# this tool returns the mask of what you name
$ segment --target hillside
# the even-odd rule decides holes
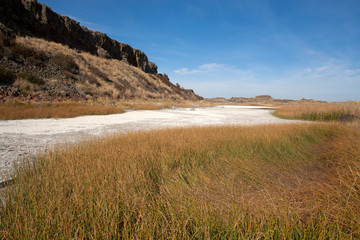
[[[62,100],[66,99],[79,100],[106,98],[114,100],[121,99],[161,99],[184,100],[197,100],[202,98],[192,91],[171,83],[167,75],[157,73],[157,66],[149,60],[143,52],[128,45],[111,39],[105,34],[89,30],[70,18],[57,14],[44,4],[40,4],[35,0],[0,0],[0,99],[5,100],[17,99],[22,100]]]
[[[233,97],[228,99],[219,97],[217,98],[208,98],[205,100],[212,103],[221,104],[225,104],[246,105],[261,105],[274,106],[285,105],[302,104],[321,103],[325,103],[327,102],[318,100],[310,99],[304,99],[304,98],[300,100],[284,99],[280,99],[274,98],[269,95],[257,95],[259,96],[251,97]]]

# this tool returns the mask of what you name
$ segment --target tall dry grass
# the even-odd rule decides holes
[[[360,102],[342,102],[340,103],[316,103],[306,104],[288,105],[282,106],[277,109],[275,113],[276,116],[284,118],[297,119],[316,121],[337,121],[340,116],[349,115],[354,115],[360,117]]]
[[[49,118],[67,118],[80,116],[85,115],[102,115],[120,113],[124,112],[123,108],[119,107],[115,107],[103,105],[93,105],[76,102],[22,102],[15,101],[11,102],[4,102],[0,103],[0,119],[3,120],[28,119]]]
[[[182,108],[188,108],[196,106],[205,107],[211,106],[210,104],[203,101],[182,101],[182,102],[166,100],[142,100],[120,101],[113,102],[115,101],[100,98],[95,101],[93,100],[89,100],[85,103],[71,101],[61,102],[34,102],[16,101],[0,102],[0,120],[32,119],[45,118],[64,118],[75,117],[85,115],[103,115],[119,113],[125,113],[124,109],[145,110],[159,110],[165,108],[177,107]]]
[[[360,237],[360,186],[359,182],[360,162],[360,140],[358,132],[340,125],[318,124],[288,125],[245,127],[214,127],[165,130],[114,136],[84,143],[61,150],[50,152],[35,159],[35,163],[22,166],[18,172],[15,184],[10,189],[6,187],[3,200],[6,205],[0,208],[0,238],[9,239],[228,239],[355,239]]]

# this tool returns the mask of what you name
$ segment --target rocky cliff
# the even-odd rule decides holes
[[[26,35],[45,39],[67,45],[71,48],[76,49],[107,58],[111,58],[125,61],[131,65],[139,68],[148,73],[157,73],[157,66],[148,60],[147,56],[142,51],[133,48],[127,44],[119,42],[110,38],[105,34],[90,30],[70,18],[56,13],[47,6],[39,3],[35,0],[0,0],[0,22],[12,30],[17,34]]]
[[[52,101],[73,100],[77,101],[106,99],[112,101],[131,99],[170,99],[178,101],[187,100],[198,100],[202,98],[189,89],[184,89],[177,84],[172,84],[166,74],[158,74],[156,65],[148,60],[147,56],[141,51],[133,48],[127,44],[110,39],[106,34],[89,30],[70,18],[55,13],[49,7],[34,0],[0,0],[0,101],[16,100]]]

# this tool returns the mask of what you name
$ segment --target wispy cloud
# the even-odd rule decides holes
[[[300,67],[283,73],[275,72],[271,74],[260,69],[240,69],[235,66],[226,64],[212,63],[204,64],[191,69],[183,68],[175,71],[171,79],[179,83],[186,88],[191,88],[204,97],[231,97],[235,96],[242,97],[249,97],[264,94],[268,94],[278,98],[290,98],[294,99],[309,98],[332,101],[337,100],[337,101],[356,100],[358,97],[357,89],[360,89],[360,68],[354,68],[347,64],[339,60],[329,59],[325,64],[315,65],[305,68]]]
[[[328,69],[330,67],[328,66],[320,66],[322,67],[318,67],[314,70],[318,73],[322,72]]]
[[[229,68],[230,67],[224,64],[212,63],[207,63],[209,64],[205,64],[198,66],[199,67],[193,69],[183,68],[173,71],[177,74],[181,74],[184,75],[193,74],[204,73],[217,72],[221,71],[227,68]]]
[[[360,76],[360,69],[346,69],[345,71],[344,69],[344,74],[348,76]]]

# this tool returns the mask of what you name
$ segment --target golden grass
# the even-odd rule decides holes
[[[0,103],[0,119],[3,120],[28,119],[49,118],[66,118],[75,117],[83,115],[102,115],[120,113],[124,112],[123,108],[119,107],[106,106],[102,105],[91,105],[83,103],[73,102],[20,102],[14,101],[16,102],[6,102]]]
[[[0,238],[7,239],[217,239],[355,239],[360,237],[360,156],[360,140],[358,132],[344,126],[331,124],[280,125],[248,127],[214,127],[165,130],[114,136],[84,143],[37,157],[34,164],[25,165],[18,171],[15,185],[4,190],[4,206],[0,208]]]
[[[165,108],[177,107],[182,108],[188,108],[196,106],[205,107],[211,106],[212,105],[204,101],[181,101],[183,102],[160,100],[145,100],[137,99],[129,101],[115,101],[100,98],[95,101],[90,100],[85,103],[71,101],[63,102],[33,102],[9,101],[0,103],[0,120],[30,119],[47,118],[64,118],[75,117],[85,115],[105,115],[125,112],[124,109],[145,110],[159,110]]]
[[[360,117],[360,102],[343,102],[339,103],[322,103],[302,104],[290,105],[282,106],[277,109],[275,113],[276,116],[284,118],[299,119],[305,120],[320,121],[337,121],[340,116],[347,115],[354,115]]]

